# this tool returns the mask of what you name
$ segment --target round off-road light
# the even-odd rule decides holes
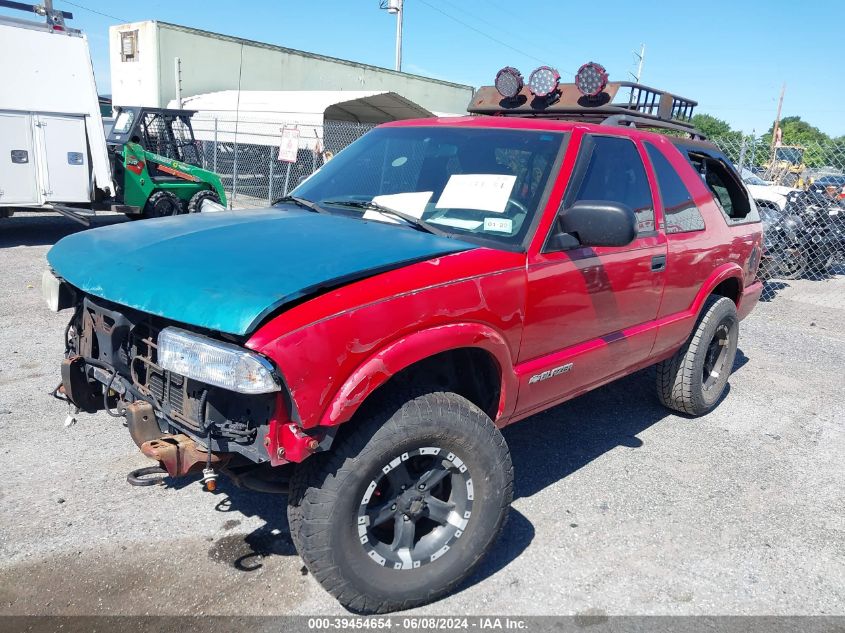
[[[555,69],[549,66],[541,66],[534,70],[530,75],[528,85],[531,92],[538,97],[544,97],[549,95],[557,90],[560,78],[559,72]]]
[[[575,76],[575,84],[579,91],[584,95],[590,97],[594,97],[601,93],[607,85],[608,77],[606,69],[600,64],[593,62],[588,62],[580,67]]]
[[[522,74],[516,69],[512,67],[505,67],[498,71],[495,80],[495,86],[498,92],[505,98],[511,99],[517,96],[521,91],[524,85]]]

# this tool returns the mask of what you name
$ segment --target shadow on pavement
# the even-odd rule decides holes
[[[0,248],[19,246],[30,246],[51,245],[68,235],[88,229],[129,221],[124,215],[112,214],[92,217],[90,227],[86,227],[79,223],[58,214],[46,213],[18,214],[12,217],[0,220]]]
[[[509,444],[516,474],[515,498],[529,497],[556,483],[617,446],[637,448],[644,444],[636,435],[672,414],[656,401],[653,372],[644,370],[504,429],[504,434]],[[255,571],[262,566],[262,558],[273,555],[294,556],[296,552],[290,537],[286,514],[285,496],[257,493],[241,489],[224,479],[220,483],[216,508],[220,512],[259,517],[265,524],[247,535],[234,534],[215,543],[208,555],[243,572]],[[480,583],[506,567],[530,545],[535,535],[534,525],[522,514],[512,507],[504,531],[480,566],[463,585],[463,589]],[[736,371],[748,363],[748,357],[739,349],[732,371]]]

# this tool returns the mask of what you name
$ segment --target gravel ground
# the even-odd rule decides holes
[[[506,429],[516,469],[517,495],[505,534],[481,568],[459,593],[417,612],[433,614],[845,614],[845,501],[843,497],[845,324],[845,277],[823,282],[790,282],[742,324],[738,357],[727,398],[712,414],[695,421],[672,415],[657,404],[649,374],[642,372]],[[197,480],[142,489],[126,485],[126,472],[149,463],[137,450],[120,422],[106,416],[81,416],[78,425],[63,429],[66,406],[46,395],[58,383],[62,332],[68,313],[52,314],[43,306],[39,288],[45,253],[57,239],[80,228],[65,218],[25,213],[0,223],[0,465],[0,614],[343,614],[343,609],[305,572],[289,538],[282,497],[247,493],[224,483],[215,495],[203,491]],[[104,216],[96,224],[124,221],[118,216]]]

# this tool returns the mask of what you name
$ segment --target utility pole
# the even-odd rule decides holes
[[[781,113],[785,90],[785,82],[784,82],[781,90],[778,104],[776,117],[773,129],[772,144],[772,148],[776,147],[779,143],[778,134],[779,136]]]
[[[382,3],[381,8],[385,8],[391,14],[395,14],[397,19],[396,26],[395,61],[395,70],[401,73],[402,51],[402,44],[403,12],[403,6],[404,0],[387,0],[386,4]]]

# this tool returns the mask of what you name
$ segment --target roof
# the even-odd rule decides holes
[[[414,78],[443,85],[470,90],[474,90],[472,86],[394,70],[386,68],[309,52],[243,38],[218,33],[157,20],[151,21],[160,26],[221,40],[294,54],[320,60],[374,70],[385,73]],[[130,24],[122,24],[115,27],[127,26]]]
[[[197,112],[193,124],[197,139],[212,140],[213,126],[208,120],[217,118],[217,141],[233,142],[237,125],[237,142],[261,145],[278,146],[281,127],[295,125],[300,131],[300,147],[311,148],[322,135],[322,127],[325,121],[342,121],[355,123],[374,124],[412,118],[431,117],[432,113],[415,103],[393,92],[381,91],[246,91],[228,90],[182,98],[182,106]],[[167,105],[173,107],[177,106],[175,99]]]
[[[412,126],[448,126],[507,129],[538,130],[554,132],[568,132],[576,129],[590,134],[606,134],[610,133],[657,142],[682,143],[709,149],[718,149],[711,141],[670,136],[653,131],[645,126],[639,127],[603,124],[561,119],[537,117],[503,116],[484,116],[470,116],[404,120],[382,124],[387,127]]]

